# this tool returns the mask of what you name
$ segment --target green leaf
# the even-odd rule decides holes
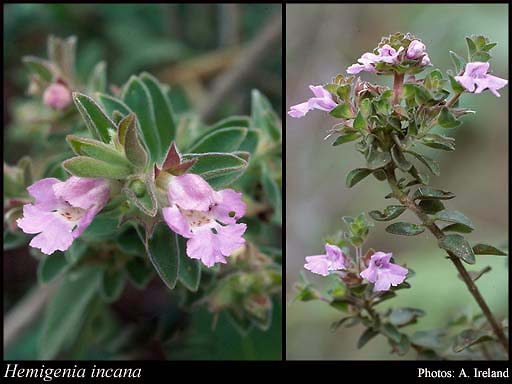
[[[220,129],[210,132],[210,131],[196,141],[186,152],[193,153],[220,152],[232,152],[238,150],[247,135],[248,129],[241,127],[229,127]]]
[[[484,342],[489,341],[494,339],[486,332],[480,330],[466,329],[456,336],[454,341],[453,348],[452,346],[454,352],[458,353],[474,345]]]
[[[489,266],[487,266],[482,269],[483,270],[477,271],[467,271],[472,281],[477,281],[480,277],[486,273],[491,271],[493,269]],[[458,276],[459,279],[463,280],[460,274]]]
[[[119,234],[116,240],[117,247],[124,253],[128,254],[132,254],[141,256],[145,255],[145,248],[143,243],[139,237],[136,231],[133,227],[129,227],[128,229]]]
[[[365,131],[366,129],[366,122],[363,116],[361,111],[359,111],[353,123],[353,128],[358,130],[361,131]]]
[[[126,264],[126,270],[129,280],[137,287],[141,289],[145,288],[154,275],[153,269],[146,263],[144,258],[139,257],[135,257]]]
[[[412,155],[425,165],[433,175],[439,176],[440,174],[440,170],[439,163],[436,161],[426,156],[410,150],[406,152]]]
[[[479,51],[472,55],[472,61],[486,62],[490,60],[491,59],[491,55],[487,52],[483,51]]]
[[[405,83],[403,86],[404,97],[409,98],[414,97],[417,104],[425,104],[433,100],[433,98],[429,91],[421,85],[414,83]]]
[[[381,152],[374,150],[372,150],[370,154],[367,158],[367,162],[370,169],[374,170],[385,166],[393,160],[388,152]]]
[[[442,202],[438,200],[421,200],[418,204],[426,213],[430,214],[434,214],[444,209],[446,209],[445,208]]]
[[[438,123],[441,127],[446,128],[455,128],[462,124],[462,122],[456,119],[454,115],[447,107],[443,107],[439,115],[438,119]]]
[[[160,146],[160,155],[159,162],[164,160],[165,155],[171,143],[175,138],[177,129],[173,109],[161,85],[155,77],[148,73],[145,72],[140,75],[140,78],[147,88],[150,94],[154,108],[156,128],[158,135]]]
[[[263,169],[261,181],[262,183],[263,189],[267,197],[267,199],[270,203],[273,209],[273,214],[272,221],[280,225],[282,222],[282,193],[280,188],[276,181],[272,177],[272,176],[265,166]]]
[[[495,247],[487,244],[479,243],[475,245],[474,245],[472,249],[475,254],[482,255],[492,255],[507,256],[507,253],[506,253]]]
[[[357,343],[357,348],[360,349],[365,345],[373,338],[379,334],[379,332],[374,330],[371,328],[367,328],[360,337]]]
[[[462,69],[464,69],[466,64],[465,60],[460,56],[454,52],[453,51],[449,51],[451,59],[453,63],[455,69],[455,73],[457,74],[461,73]]]
[[[411,338],[412,342],[424,348],[434,349],[438,349],[443,348],[444,344],[442,339],[446,334],[446,330],[442,329],[435,329],[427,331],[418,331],[413,334]]]
[[[330,115],[336,118],[340,118],[349,119],[354,117],[353,113],[350,106],[347,104],[341,104],[339,105],[329,112]]]
[[[389,233],[400,235],[411,236],[420,234],[426,230],[424,226],[411,223],[403,222],[399,222],[389,225],[385,230]]]
[[[148,164],[148,154],[139,137],[138,130],[136,127],[136,121],[135,116],[132,112],[121,120],[118,131],[120,143],[124,146],[126,157],[132,164],[140,168],[145,168]]]
[[[62,165],[68,172],[75,176],[81,177],[98,178],[122,179],[128,176],[132,173],[131,167],[118,164],[113,164],[88,157],[78,156],[64,161]]]
[[[452,223],[461,224],[467,227],[471,230],[475,229],[471,221],[462,213],[457,211],[443,210],[435,215],[434,219],[437,220],[448,222]]]
[[[64,253],[67,260],[69,264],[74,264],[81,260],[86,254],[88,247],[87,243],[84,242],[79,239],[75,239],[69,249],[65,252]]]
[[[144,179],[142,180],[137,176],[128,181],[126,185],[122,190],[128,197],[131,202],[145,214],[153,218],[157,213],[158,208],[155,188],[154,171],[150,170],[144,175]]]
[[[415,321],[419,317],[425,316],[425,312],[423,310],[414,308],[399,308],[397,309],[393,309],[389,315],[389,320],[393,325],[398,326],[404,326],[409,324]]]
[[[95,217],[93,221],[81,235],[80,238],[89,242],[103,242],[107,239],[113,237],[117,233],[118,227],[118,219],[111,217],[105,213],[100,213]]]
[[[342,134],[336,138],[332,145],[335,146],[336,146],[349,142],[353,141],[361,137],[360,133],[354,132],[356,133],[350,133]]]
[[[393,161],[397,167],[401,170],[405,172],[407,172],[411,169],[412,165],[405,157],[402,152],[398,147],[397,145],[393,145],[391,149],[391,156]]]
[[[251,123],[250,128],[259,130],[268,136],[273,142],[280,142],[282,134],[279,119],[273,110],[271,105],[267,98],[262,93],[257,90],[253,90],[251,94]]]
[[[456,234],[450,234],[440,239],[438,242],[439,247],[448,251],[464,261],[469,264],[475,264],[475,255],[469,243],[465,240],[463,236]]]
[[[369,212],[369,214],[372,218],[373,219],[377,221],[389,221],[394,219],[398,217],[407,209],[405,206],[399,205],[390,205],[385,208],[383,212],[382,212],[375,210]]]
[[[184,161],[196,160],[195,164],[190,168],[190,172],[200,175],[212,185],[216,187],[225,186],[232,182],[242,175],[248,165],[247,161],[233,154],[223,153],[206,153],[202,154],[184,154],[181,159]]]
[[[394,325],[389,323],[386,323],[381,326],[381,333],[385,336],[391,341],[396,342],[394,343],[399,343],[402,337],[402,336],[399,331]]]
[[[401,337],[399,342],[395,342],[393,341],[388,339],[393,349],[391,350],[395,353],[396,353],[401,356],[405,355],[410,350],[411,344],[409,339],[407,335],[401,334]]]
[[[216,123],[211,127],[211,131],[212,131],[223,128],[232,127],[238,127],[249,128],[250,126],[250,119],[246,116],[231,116],[229,117],[219,121]],[[259,132],[257,131],[255,130],[255,132]]]
[[[362,113],[363,117],[367,117],[366,118],[370,116],[372,111],[372,105],[370,99],[366,98],[362,100],[360,106],[360,113]]]
[[[471,38],[467,37],[465,37],[468,50],[468,57],[470,57],[470,59],[477,50],[477,48],[475,44]],[[473,60],[468,60],[471,61]]]
[[[107,86],[106,61],[99,61],[94,67],[89,76],[87,83],[87,88],[90,93],[96,92],[106,92]]]
[[[248,152],[252,155],[254,155],[258,147],[259,139],[259,132],[253,129],[249,129],[245,138],[243,142],[239,145],[239,150]]]
[[[109,143],[111,139],[109,130],[116,131],[116,124],[111,120],[103,109],[93,99],[86,95],[77,92],[73,92],[73,98],[74,102],[93,138],[99,139],[105,143]]]
[[[193,292],[197,292],[201,278],[201,268],[198,260],[188,257],[186,253],[186,240],[180,236],[178,239],[179,250],[180,250],[179,254],[180,260],[179,264],[178,277],[179,281],[188,289]]]
[[[459,224],[457,223],[455,224],[451,224],[444,227],[442,229],[443,232],[451,232],[466,233],[470,233],[474,230],[473,229],[463,224]]]
[[[70,266],[63,252],[56,252],[51,255],[46,256],[42,259],[40,261],[38,265],[37,275],[39,283],[45,284],[50,282],[67,270]]]
[[[75,272],[67,275],[58,288],[47,307],[42,327],[41,338],[39,341],[39,358],[45,360],[49,360],[54,358],[64,349],[68,347],[79,333],[89,305],[97,292],[101,275],[100,269],[96,267],[85,267]]]
[[[346,325],[347,328],[356,325],[360,321],[357,317],[353,316],[348,316],[350,317],[345,317],[341,319],[338,321],[332,323],[330,327],[330,329],[332,332],[336,331],[339,327],[348,321],[350,322]]]
[[[22,60],[23,62],[29,70],[29,71],[38,76],[43,80],[50,83],[53,81],[53,65],[50,61],[41,59],[37,57],[33,56],[25,56]]]
[[[358,168],[349,172],[346,177],[346,185],[350,188],[357,184],[359,182],[372,173],[372,170],[365,168]]]
[[[127,159],[123,155],[123,154],[117,151],[114,147],[98,141],[82,137],[71,135],[66,135],[66,141],[68,142],[75,154],[87,156],[104,162],[116,164],[129,167],[130,165]]]
[[[148,241],[148,255],[155,269],[162,280],[170,289],[174,289],[178,278],[178,272],[180,268],[180,250],[178,247],[178,235],[172,232],[164,224],[158,224],[155,228],[152,236]]]
[[[156,125],[154,108],[150,93],[147,87],[141,80],[134,76],[133,75],[125,86],[122,95],[122,99],[131,110],[136,114],[139,125],[141,135],[149,151],[149,155],[151,163],[156,162],[163,157],[166,153],[161,153],[161,145],[159,136]]]
[[[117,300],[121,295],[125,285],[125,279],[124,270],[120,269],[105,269],[103,272],[101,281],[100,292],[103,299],[107,302],[113,302]]]
[[[452,151],[455,150],[455,139],[443,135],[433,134],[426,134],[421,140],[420,142],[425,145],[432,148],[448,151]]]
[[[424,199],[433,200],[431,199],[438,200],[448,200],[454,198],[455,196],[453,193],[435,189],[428,187],[420,187],[413,193],[412,198],[414,200],[426,200]]]
[[[458,92],[458,93],[466,91],[465,90],[465,88],[450,74],[448,74],[449,80],[450,80],[450,84],[454,92]]]
[[[106,112],[109,116],[113,116],[114,112],[117,111],[124,115],[127,115],[133,112],[123,101],[112,96],[102,93],[96,93],[95,95],[96,97],[104,108]]]

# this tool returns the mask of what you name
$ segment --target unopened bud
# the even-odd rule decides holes
[[[45,91],[43,95],[43,103],[47,106],[54,109],[59,110],[65,109],[70,104],[72,100],[70,91],[67,87],[63,85],[58,83],[54,83],[49,86]]]

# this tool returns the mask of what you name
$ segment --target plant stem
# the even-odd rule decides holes
[[[453,96],[451,100],[448,101],[446,105],[448,108],[453,106],[460,97],[462,93],[463,92],[458,92]]]
[[[477,287],[459,258],[449,251],[446,251],[450,259],[455,266],[470,292],[473,296],[492,328],[500,343],[508,355],[508,341],[506,336]],[[396,178],[394,168],[388,167],[386,170],[387,180],[395,197],[405,206],[413,212],[438,240],[445,236],[441,229],[435,223],[422,209],[399,188]]]
[[[402,74],[395,73],[394,77],[393,92],[393,105],[395,105],[399,103],[400,98],[402,91],[403,83],[404,79],[404,75],[402,72]]]

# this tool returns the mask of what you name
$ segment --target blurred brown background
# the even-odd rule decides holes
[[[326,83],[338,73],[342,73],[364,53],[375,47],[383,36],[399,31],[413,33],[426,44],[432,63],[444,72],[452,67],[448,51],[452,50],[466,57],[465,35],[484,34],[499,45],[492,50],[491,70],[497,76],[508,79],[508,6],[496,4],[446,5],[436,4],[349,4],[309,5],[289,4],[286,10],[286,108],[311,98],[308,85]],[[385,208],[389,201],[382,197],[389,192],[384,184],[371,177],[349,190],[345,185],[345,176],[348,171],[364,164],[364,160],[351,143],[336,147],[330,146],[331,140],[324,141],[325,133],[336,121],[326,113],[315,110],[302,119],[287,118],[286,171],[287,237],[287,301],[293,298],[292,286],[303,267],[305,256],[322,253],[323,245],[321,238],[341,229],[341,216]],[[462,211],[473,221],[477,229],[466,237],[471,242],[486,242],[500,246],[508,245],[508,87],[504,87],[499,99],[488,92],[478,95],[463,95],[461,105],[474,109],[477,113],[464,119],[464,124],[457,129],[442,132],[457,138],[457,150],[451,153],[426,149],[425,153],[441,161],[441,177],[431,177],[431,185],[453,192],[458,196],[446,204],[446,208]],[[366,246],[393,252],[398,262],[405,263],[418,274],[411,281],[412,289],[401,291],[396,299],[386,302],[393,306],[410,306],[424,309],[428,313],[418,324],[407,328],[407,332],[441,327],[459,311],[469,306],[477,310],[472,298],[456,275],[455,269],[436,247],[433,237],[426,234],[411,238],[393,236],[384,231],[386,223],[378,223],[374,229]],[[341,317],[340,313],[318,302],[287,304],[287,359],[397,359],[382,336],[377,337],[361,350],[356,350],[356,342],[363,329],[358,327],[340,330],[333,334],[329,329],[330,324]],[[494,269],[478,281],[478,285],[493,310],[502,319],[508,312],[508,257],[479,256],[477,264],[468,268],[475,271],[489,264]],[[363,73],[363,79],[389,85],[389,79]],[[307,271],[307,278],[324,284],[327,279],[316,279]],[[410,214],[404,214],[403,219],[417,222]],[[415,359],[415,354],[408,354],[404,359]]]

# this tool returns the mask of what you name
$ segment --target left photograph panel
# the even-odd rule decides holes
[[[282,360],[282,8],[281,4],[4,4],[4,259],[3,264],[4,360]]]

